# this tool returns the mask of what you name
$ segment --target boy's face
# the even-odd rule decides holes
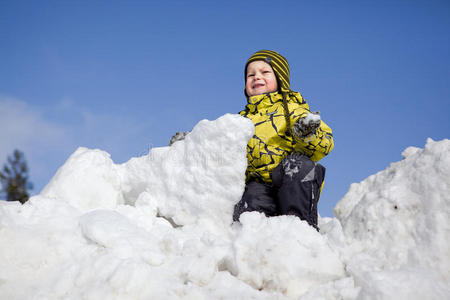
[[[267,63],[263,61],[254,61],[247,65],[246,78],[246,84],[245,88],[248,96],[252,96],[278,91],[278,85],[276,77],[274,72],[271,66]]]

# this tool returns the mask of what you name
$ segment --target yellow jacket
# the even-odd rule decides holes
[[[319,128],[314,133],[303,140],[286,134],[286,121],[284,113],[282,95],[277,92],[250,97],[244,110],[239,114],[252,120],[255,126],[255,135],[248,141],[247,150],[248,166],[246,172],[246,180],[254,179],[258,181],[271,182],[270,175],[275,167],[281,162],[284,157],[294,152],[303,153],[314,161],[318,161],[330,152],[334,147],[332,131],[322,120]],[[292,125],[310,112],[308,105],[300,94],[301,93],[291,91],[288,95],[288,108]]]

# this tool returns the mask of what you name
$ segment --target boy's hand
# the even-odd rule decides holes
[[[184,140],[186,136],[191,132],[189,131],[185,132],[176,132],[171,138],[169,142],[169,146],[170,146],[174,143],[181,140]]]
[[[309,113],[304,117],[299,119],[293,126],[293,131],[295,135],[299,138],[303,139],[315,133],[316,129],[320,126],[321,121],[320,112],[315,112]]]

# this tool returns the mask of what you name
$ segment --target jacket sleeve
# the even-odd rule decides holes
[[[294,142],[294,151],[303,153],[313,160],[317,162],[329,153],[330,153],[334,146],[332,131],[330,127],[326,123],[321,120],[320,126],[316,129],[314,133],[303,139],[293,136]],[[301,118],[305,117],[310,112],[309,107],[305,102],[303,105],[298,106],[292,110],[291,119],[292,125],[296,122]]]
[[[248,110],[247,105],[244,109],[237,113],[240,115],[244,117],[247,117],[248,113]]]

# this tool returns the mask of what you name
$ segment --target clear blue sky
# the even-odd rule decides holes
[[[214,119],[226,113],[236,113],[247,103],[243,93],[243,67],[248,57],[259,49],[273,49],[284,55],[291,65],[291,86],[302,93],[312,109],[321,111],[322,117],[334,130],[335,150],[321,162],[327,167],[326,185],[319,206],[320,215],[331,216],[334,205],[346,192],[351,184],[386,168],[390,163],[401,159],[401,152],[408,146],[423,147],[428,137],[439,140],[450,136],[450,1],[424,0],[356,1],[18,1],[1,0],[0,8],[0,163],[17,147],[24,151],[31,169],[31,179],[35,185],[34,193],[38,193],[72,152],[79,146],[102,149],[110,153],[115,162],[122,163],[131,157],[145,154],[150,147],[164,146],[175,131],[189,130],[201,119]]]

